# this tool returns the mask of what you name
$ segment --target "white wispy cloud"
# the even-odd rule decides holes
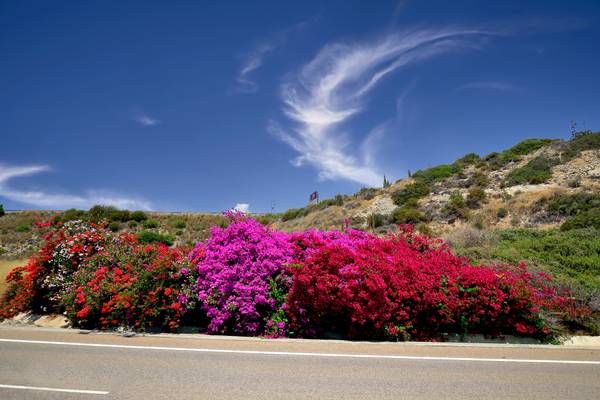
[[[505,92],[520,92],[523,88],[517,85],[508,82],[496,81],[480,81],[476,82],[472,82],[462,85],[457,88],[459,90],[489,90]]]
[[[250,208],[250,205],[247,203],[237,203],[233,209],[233,210],[245,213],[248,213]]]
[[[266,43],[256,47],[253,51],[248,54],[245,58],[237,76],[236,80],[238,84],[238,90],[242,92],[251,93],[258,91],[258,84],[250,78],[250,74],[262,66],[264,57],[271,51],[274,49],[274,45]]]
[[[437,30],[425,29],[391,33],[375,40],[359,43],[334,43],[324,46],[316,56],[283,84],[281,93],[284,114],[294,123],[289,130],[271,120],[268,129],[300,154],[292,163],[297,166],[309,163],[317,168],[321,179],[345,179],[373,186],[380,185],[383,176],[375,164],[376,144],[383,134],[385,126],[380,126],[372,130],[358,147],[358,151],[353,151],[349,131],[342,129],[343,124],[365,109],[365,98],[386,76],[407,66],[443,53],[472,46],[471,39],[491,34],[483,30],[454,28]]]
[[[251,78],[252,73],[259,69],[263,64],[266,57],[273,51],[284,44],[290,36],[303,31],[320,19],[320,13],[305,20],[299,22],[285,29],[275,32],[269,36],[269,40],[264,40],[253,46],[253,48],[242,57],[242,61],[236,77],[236,91],[244,93],[253,93],[259,90],[259,84]]]
[[[44,165],[18,166],[10,166],[0,165],[0,196],[15,202],[48,208],[88,208],[96,204],[111,205],[120,208],[150,210],[152,205],[145,200],[125,197],[104,191],[92,190],[88,191],[83,195],[77,195],[58,193],[52,193],[36,190],[22,190],[9,187],[8,182],[12,179],[29,176],[44,172],[50,171],[51,167]]]
[[[144,113],[138,113],[134,115],[133,120],[144,126],[155,126],[159,124],[160,122],[159,120],[148,115]]]

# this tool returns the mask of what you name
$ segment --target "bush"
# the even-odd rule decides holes
[[[499,208],[497,212],[497,218],[501,219],[505,218],[508,214],[508,212],[506,208]]]
[[[395,209],[392,215],[394,222],[398,224],[417,224],[421,222],[425,221],[425,217],[422,212],[414,208],[400,207]]]
[[[183,220],[177,220],[173,222],[173,227],[177,229],[184,229],[186,226],[186,222]]]
[[[114,221],[109,223],[108,227],[110,231],[115,232],[119,231],[121,228],[121,223]]]
[[[468,219],[469,215],[466,203],[462,195],[458,192],[455,192],[450,195],[450,198],[443,211],[443,216],[451,220],[456,219]]]
[[[512,334],[545,337],[549,332],[548,322],[537,311],[541,309],[556,312],[570,302],[567,298],[559,296],[545,284],[544,278],[530,275],[521,267],[516,269],[471,266],[452,254],[449,249],[440,243],[405,230],[399,235],[384,239],[372,236],[324,243],[309,254],[305,260],[292,268],[293,282],[287,301],[290,328],[298,335],[304,337],[340,337],[365,340],[404,340],[409,339],[428,340],[439,338],[443,332],[455,333]]]
[[[480,207],[480,205],[486,201],[486,194],[483,188],[477,186],[469,189],[469,191],[466,200],[466,205],[470,208],[474,209]]]
[[[138,222],[142,222],[148,219],[148,216],[142,211],[135,211],[131,213],[130,218],[131,220],[140,223]]]
[[[559,217],[571,217],[576,215],[580,212],[584,212],[596,208],[600,208],[600,194],[585,192],[579,192],[581,193],[571,194],[557,193],[550,197],[539,200],[534,206],[536,208],[545,208],[546,213],[550,216]]]
[[[4,216],[5,215],[5,211],[3,206],[4,205],[0,204],[0,217]]]
[[[21,233],[30,231],[30,227],[27,225],[20,225],[16,227],[15,226],[15,231]]]
[[[393,193],[391,197],[395,205],[401,206],[406,205],[408,202],[413,201],[413,205],[416,200],[417,200],[428,195],[430,193],[430,189],[428,185],[422,182],[415,182]]]
[[[378,213],[371,213],[367,218],[367,223],[370,228],[374,229],[379,227],[384,226],[389,224],[389,218],[385,215]]]
[[[155,220],[146,220],[142,223],[142,227],[145,229],[151,229],[158,228],[159,224],[159,222]]]
[[[539,149],[548,144],[556,141],[558,139],[527,139],[500,153],[491,153],[484,158],[492,169],[499,169],[511,162],[520,160],[522,156],[527,155]]]
[[[538,156],[530,161],[524,166],[513,170],[508,174],[502,186],[512,186],[522,184],[539,184],[547,182],[552,176],[552,167],[556,165],[556,160],[542,156]]]
[[[148,231],[142,231],[138,233],[138,239],[140,243],[161,243],[167,246],[172,246],[175,240],[173,236],[166,234],[161,234],[156,232]]]
[[[289,209],[283,213],[281,218],[283,222],[290,220],[298,218],[307,215],[307,210],[304,208],[293,208]]]
[[[412,174],[412,178],[419,181],[429,184],[439,181],[443,181],[443,180],[459,173],[463,170],[459,165],[455,164],[445,164],[423,170],[420,170]]]
[[[372,199],[378,194],[379,190],[374,188],[361,188],[357,194],[355,196],[358,198],[365,200],[370,200]]]
[[[482,188],[484,188],[488,186],[490,181],[487,175],[480,171],[476,171],[469,179],[468,181],[468,185],[469,187],[474,186],[478,186]]]
[[[478,163],[481,159],[479,155],[475,153],[469,153],[454,162],[458,165],[465,166],[470,165]]]
[[[294,248],[287,234],[276,231],[240,214],[228,213],[233,222],[225,229],[215,227],[211,231],[211,236],[206,243],[198,244],[189,256],[199,277],[190,290],[195,293],[209,320],[208,333],[259,335],[263,334],[282,335],[286,333],[287,327],[284,318],[283,293],[287,293],[290,283],[290,277],[285,272],[285,266],[293,262]]]
[[[568,231],[573,229],[590,228],[595,228],[600,230],[600,206],[599,208],[595,208],[585,211],[580,212],[575,216],[567,219],[559,228],[563,231]]]
[[[562,152],[561,157],[562,162],[566,162],[578,156],[582,151],[600,149],[600,132],[585,131],[576,133],[573,137],[567,144],[566,149]]]
[[[65,222],[79,220],[83,220],[87,219],[87,215],[86,211],[72,208],[67,210],[58,218],[61,221]]]

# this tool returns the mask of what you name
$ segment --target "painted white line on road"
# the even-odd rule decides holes
[[[346,358],[379,359],[408,360],[445,361],[476,362],[524,363],[565,364],[594,365],[600,365],[600,361],[578,360],[534,359],[496,358],[450,357],[428,356],[379,355],[375,354],[328,353],[273,351],[243,350],[197,348],[127,345],[71,342],[8,339],[0,338],[0,342],[31,344],[40,344],[66,346],[129,349],[163,351],[172,351],[233,354],[282,356],[317,357]]]
[[[0,384],[0,388],[23,390],[49,391],[54,392],[73,393],[82,394],[105,395],[110,393],[106,391],[84,390],[74,389],[48,388],[50,387],[38,387],[30,386],[12,385]]]

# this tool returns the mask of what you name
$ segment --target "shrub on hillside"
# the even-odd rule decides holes
[[[556,160],[542,156],[538,156],[530,161],[522,167],[512,170],[507,176],[503,184],[505,186],[512,186],[522,184],[539,184],[547,182],[552,176],[552,167],[556,165]]]
[[[600,207],[580,212],[573,217],[568,218],[559,228],[563,231],[568,231],[573,229],[590,228],[595,228],[600,230]]]
[[[484,158],[491,169],[499,169],[511,162],[518,161],[524,156],[529,154],[556,140],[557,139],[537,139],[527,139],[510,148],[499,153],[491,153]]]
[[[440,181],[455,175],[462,171],[462,166],[455,164],[444,164],[438,166],[418,171],[412,174],[412,178],[419,181],[429,184]]]
[[[142,227],[145,229],[151,229],[158,228],[159,224],[159,222],[155,220],[153,220],[147,219],[149,220],[145,220],[142,224]]]
[[[173,222],[173,227],[177,229],[183,229],[186,227],[186,223],[184,220],[178,219]]]
[[[173,236],[166,234],[161,234],[156,232],[150,231],[140,231],[137,236],[140,243],[161,243],[167,246],[172,246],[175,240]]]
[[[148,216],[143,211],[139,211],[139,210],[131,213],[130,218],[131,220],[140,223],[138,222],[142,222],[148,219]]]
[[[398,224],[411,224],[415,225],[426,220],[424,214],[415,208],[403,207],[399,207],[394,210],[392,215],[394,222]]]
[[[488,186],[490,181],[487,175],[484,173],[480,171],[475,171],[469,178],[467,184],[470,187],[474,186],[478,186],[482,188],[484,188]]]
[[[481,204],[485,202],[487,197],[484,189],[478,186],[476,186],[469,189],[468,194],[466,200],[466,205],[470,208],[474,209],[479,208]]]
[[[465,166],[474,164],[478,163],[481,159],[481,158],[478,154],[474,153],[469,153],[454,162],[454,163],[463,166]]]
[[[4,216],[5,214],[4,206],[1,203],[0,205],[0,217]]]
[[[444,208],[442,213],[444,217],[451,220],[456,219],[468,219],[469,215],[469,212],[464,198],[460,192],[455,192],[451,194],[448,202]]]
[[[508,213],[507,209],[502,207],[503,208],[498,209],[497,214],[497,218],[501,219],[505,218],[508,214]]]
[[[283,213],[281,217],[282,221],[287,221],[295,219],[307,215],[306,209],[304,208],[292,208],[287,210]]]
[[[406,205],[407,202],[414,201],[426,196],[430,193],[430,189],[428,185],[422,182],[414,182],[395,192],[391,196],[393,201],[395,205],[401,206]]]
[[[561,154],[561,161],[566,162],[578,156],[583,151],[600,149],[600,132],[583,131],[585,132],[576,132],[571,140],[567,144],[566,148]]]

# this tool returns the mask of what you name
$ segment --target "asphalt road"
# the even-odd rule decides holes
[[[67,331],[2,327],[0,331],[0,399],[307,399],[600,399],[600,349],[488,345],[433,345],[394,343],[353,343],[337,341],[265,340],[259,339],[204,337],[190,335],[127,337],[107,334],[82,334],[77,331]]]

